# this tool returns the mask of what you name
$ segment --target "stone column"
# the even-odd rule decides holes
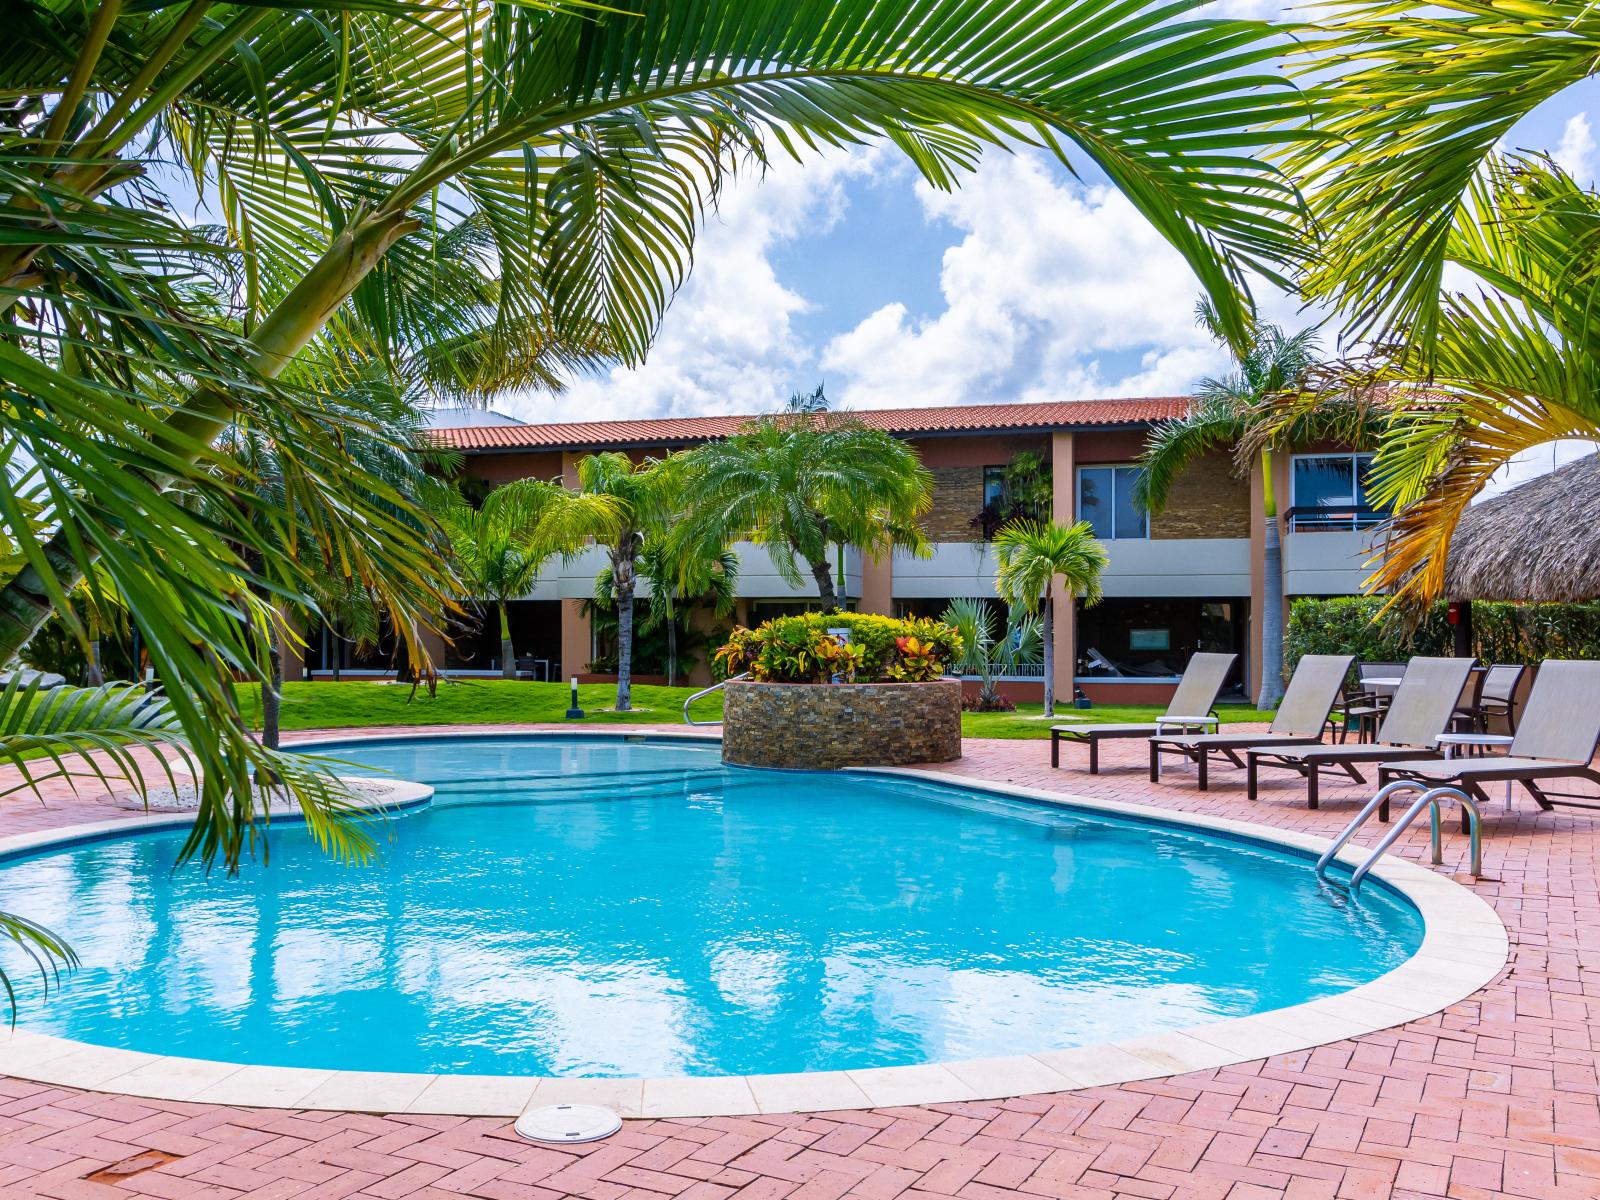
[[[863,556],[860,605],[860,612],[893,616],[893,587],[892,552],[886,552],[882,558]]]
[[[1057,705],[1070,706],[1073,700],[1076,658],[1075,598],[1058,584],[1055,590],[1052,616],[1054,627],[1054,688]],[[1052,499],[1051,518],[1056,524],[1067,526],[1076,521],[1076,489],[1073,436],[1071,432],[1056,432],[1052,434],[1051,458],[1052,480]]]

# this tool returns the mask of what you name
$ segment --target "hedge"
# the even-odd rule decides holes
[[[1380,597],[1297,598],[1292,605],[1285,635],[1285,670],[1289,673],[1302,655],[1318,653],[1353,653],[1359,661],[1403,661],[1414,655],[1451,655],[1454,647],[1454,631],[1446,619],[1447,603],[1439,601],[1415,627],[1396,614],[1379,617],[1385,601]],[[1475,602],[1472,606],[1473,645],[1476,656],[1484,662],[1536,664],[1547,658],[1600,659],[1600,603],[1523,605],[1495,602]]]

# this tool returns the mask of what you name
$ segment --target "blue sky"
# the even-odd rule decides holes
[[[702,232],[693,274],[670,311],[648,364],[576,381],[564,395],[511,397],[496,406],[526,420],[559,420],[771,410],[790,392],[824,383],[835,403],[854,408],[1186,392],[1200,376],[1226,369],[1226,360],[1192,324],[1197,288],[1184,265],[1118,194],[1039,155],[994,153],[952,196],[933,192],[887,147],[872,147],[796,165],[785,162],[732,186]],[[1592,181],[1600,164],[1600,83],[1592,81],[1552,101],[1517,128],[1509,146],[1553,152],[1579,176]],[[1308,321],[1286,297],[1261,295],[1267,317],[1289,325]]]

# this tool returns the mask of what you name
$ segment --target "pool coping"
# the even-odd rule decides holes
[[[1124,1040],[1024,1055],[868,1069],[767,1075],[589,1079],[461,1074],[423,1074],[259,1066],[118,1049],[16,1029],[0,1035],[0,1073],[27,1080],[154,1099],[310,1110],[514,1117],[530,1106],[559,1103],[601,1104],[626,1117],[695,1117],[806,1112],[987,1100],[1133,1082],[1240,1064],[1380,1031],[1432,1015],[1472,995],[1499,975],[1509,956],[1508,932],[1487,902],[1460,884],[1406,859],[1386,855],[1371,873],[1415,906],[1424,919],[1424,942],[1406,962],[1367,984],[1318,1000],[1247,1016]],[[859,773],[909,778],[1035,802],[1213,832],[1317,854],[1328,840],[1259,824],[910,768],[855,768]],[[0,838],[0,858],[80,841],[189,824],[193,813],[164,812]],[[533,731],[464,731],[458,736],[535,738],[588,737],[716,742],[719,736],[706,730],[556,729]],[[392,780],[400,791],[368,800],[363,807],[404,811],[430,802],[432,787]],[[421,730],[414,734],[324,736],[294,742],[295,749],[439,735]],[[1352,868],[1365,848],[1352,845],[1337,860]]]

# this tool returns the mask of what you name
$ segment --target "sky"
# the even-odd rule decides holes
[[[494,407],[523,420],[550,421],[771,411],[792,393],[823,385],[835,406],[855,409],[1188,393],[1200,378],[1227,370],[1227,357],[1193,322],[1199,290],[1185,263],[1113,188],[1074,176],[1044,154],[992,152],[953,194],[929,188],[892,147],[879,145],[795,163],[785,160],[735,181],[702,228],[690,277],[671,306],[646,364],[574,380],[562,395],[529,394],[503,398]],[[1592,80],[1547,103],[1514,130],[1507,147],[1550,152],[1583,181],[1600,173],[1600,82]],[[1296,328],[1316,321],[1289,298],[1263,290],[1256,297],[1267,319]],[[1587,445],[1557,448],[1553,460],[1562,462],[1592,448]],[[1549,450],[1530,458],[1531,468],[1549,469]],[[1518,468],[1507,481],[1535,472]]]

